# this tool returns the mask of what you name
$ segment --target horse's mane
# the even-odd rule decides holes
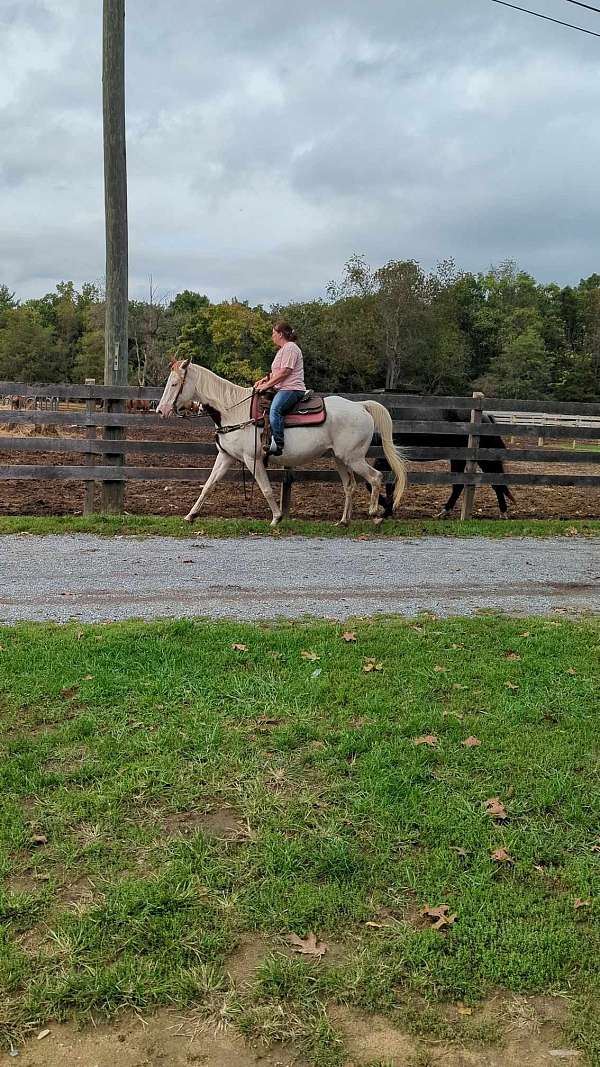
[[[250,393],[247,387],[239,386],[219,376],[207,368],[196,364],[191,364],[197,372],[197,388],[206,396],[210,406],[214,407],[222,415],[235,406],[239,412],[240,401],[250,398]]]

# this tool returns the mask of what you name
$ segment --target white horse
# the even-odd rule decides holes
[[[330,396],[326,398],[327,419],[322,425],[286,428],[284,452],[278,460],[285,469],[294,469],[331,451],[343,485],[345,501],[340,525],[348,525],[351,517],[353,493],[356,487],[355,474],[366,480],[371,489],[369,515],[377,521],[383,476],[365,460],[374,432],[379,431],[386,458],[396,479],[393,503],[397,508],[406,487],[406,462],[393,442],[393,424],[389,413],[383,405],[373,401],[353,402],[338,396]],[[222,431],[217,430],[218,457],[198,499],[184,519],[193,522],[210,490],[237,461],[243,463],[253,475],[272,511],[272,527],[279,523],[282,513],[274,495],[263,461],[259,432],[251,417],[251,396],[247,389],[236,385],[218,376],[208,369],[185,360],[173,363],[163,394],[156,410],[163,418],[197,401],[219,413]]]

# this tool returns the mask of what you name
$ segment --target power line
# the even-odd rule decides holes
[[[577,25],[562,21],[529,9],[507,2],[507,0],[492,0],[492,2],[529,14],[544,20],[576,30],[595,37],[600,38],[600,33],[581,27]]]
[[[600,14],[600,8],[592,6],[592,5],[582,2],[582,0],[565,0],[568,2],[580,7]]]

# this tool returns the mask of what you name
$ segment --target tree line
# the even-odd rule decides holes
[[[459,270],[451,260],[429,272],[413,260],[393,261],[373,270],[363,257],[354,255],[344,267],[340,281],[329,283],[324,298],[265,309],[237,299],[213,303],[204,294],[187,290],[170,299],[158,297],[151,281],[147,300],[129,301],[129,363],[131,384],[158,385],[164,383],[170,359],[188,357],[241,384],[249,384],[262,375],[272,360],[271,326],[275,318],[287,318],[296,329],[304,354],[307,385],[323,392],[357,392],[381,389],[435,395],[464,395],[476,387],[488,395],[519,399],[600,400],[600,274],[594,274],[572,287],[539,283],[511,261],[479,274]],[[104,307],[102,290],[96,285],[61,282],[53,293],[21,302],[6,285],[0,285],[0,379],[27,382],[81,382],[90,377],[102,383],[104,363]]]

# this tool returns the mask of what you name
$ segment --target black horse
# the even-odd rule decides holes
[[[467,448],[469,435],[440,433],[426,434],[394,432],[394,443],[401,448]],[[492,485],[497,497],[500,515],[503,520],[507,517],[508,501],[516,502],[514,497],[506,485]],[[470,411],[460,412],[449,409],[435,409],[435,421],[458,422],[470,422]],[[464,485],[457,484],[452,486],[451,494],[437,517],[444,519],[449,517],[464,489]],[[395,421],[419,421],[423,419],[423,410],[407,409],[394,409]],[[477,464],[484,473],[504,474],[504,466],[501,460],[481,459]],[[380,504],[383,508],[385,517],[390,517],[393,513],[393,485],[386,483],[386,496],[380,496]],[[483,439],[485,448],[506,449],[505,443],[500,435],[486,435]],[[449,462],[452,473],[464,473],[467,461],[462,459],[453,459]],[[385,459],[377,459],[373,465],[380,471],[390,471]],[[496,424],[493,416],[483,412],[482,422]]]

